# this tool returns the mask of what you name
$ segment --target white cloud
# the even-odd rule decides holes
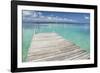
[[[23,11],[23,15],[26,16],[28,16],[32,14],[31,11]]]
[[[24,17],[25,20],[30,21],[38,21],[36,22],[40,21],[47,22],[45,21],[56,22],[77,22],[77,21],[72,19],[59,17],[57,16],[55,16],[52,14],[48,16],[45,16],[41,13],[43,12],[31,11],[23,11],[24,16],[28,16],[29,17]],[[85,19],[88,19],[90,17],[86,17],[85,15]]]
[[[83,17],[86,19],[89,19],[89,17],[87,16]]]
[[[39,13],[35,11],[23,11],[23,16],[35,17],[39,16],[40,15],[41,15],[40,11]]]
[[[42,16],[42,13],[40,12],[37,13],[39,14],[37,15]]]
[[[33,11],[31,16],[33,17],[37,17],[38,16],[37,12],[34,11],[34,13]]]

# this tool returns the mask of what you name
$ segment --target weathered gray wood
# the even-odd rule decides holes
[[[55,33],[38,33],[40,34],[35,34],[37,35],[33,36],[32,40],[28,53],[27,61],[50,61],[65,60],[70,60],[85,59],[89,59],[89,57],[88,53],[84,50],[83,51],[80,47],[73,43],[69,41],[62,38],[62,37]]]

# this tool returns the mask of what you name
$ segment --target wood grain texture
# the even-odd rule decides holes
[[[32,39],[30,47],[28,53],[27,61],[54,61],[69,60],[78,60],[89,59],[90,57],[88,53],[84,50],[82,49],[78,46],[72,42],[71,42],[67,40],[63,39],[64,38],[55,33],[40,33],[35,35],[34,35]]]

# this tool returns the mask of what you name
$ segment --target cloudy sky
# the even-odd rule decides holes
[[[27,10],[23,10],[22,12],[22,16],[24,21],[33,21],[37,22],[42,21],[44,22],[49,21],[57,21],[55,22],[59,21],[60,23],[60,21],[65,22],[71,22],[84,23],[89,23],[90,21],[90,14],[88,13],[78,13],[72,12],[74,13],[70,12],[57,12],[45,11],[41,11]]]

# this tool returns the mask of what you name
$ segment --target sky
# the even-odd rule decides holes
[[[26,21],[33,21],[37,22],[42,21],[44,22],[49,21],[55,21],[53,22],[57,21],[55,22],[62,22],[60,21],[66,22],[70,22],[83,23],[89,23],[90,21],[90,14],[88,13],[82,13],[68,12],[60,12],[46,11],[42,11],[28,10],[23,10],[22,12],[23,20]]]

